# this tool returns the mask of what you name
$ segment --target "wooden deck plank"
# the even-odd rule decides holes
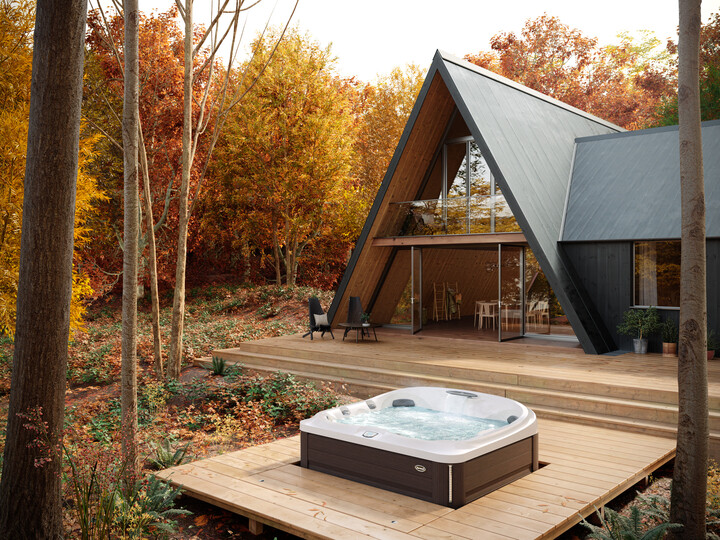
[[[330,523],[337,526],[371,538],[394,540],[405,540],[409,537],[404,533],[379,525],[365,519],[338,511],[323,505],[311,503],[288,494],[281,493],[241,480],[226,476],[203,467],[198,466],[177,478],[172,478],[173,482],[182,483],[186,490],[192,490],[199,480],[210,487],[215,497],[231,498],[245,506],[243,500],[246,496],[252,502],[260,500],[276,508],[275,513],[282,515],[289,512],[295,514],[300,513],[320,521]],[[263,518],[256,519],[265,523]],[[290,521],[290,526],[295,523]]]
[[[578,522],[580,514],[585,516],[632,485],[674,454],[672,441],[631,433],[619,433],[604,428],[570,425],[554,420],[539,419],[540,458],[550,463],[537,471],[456,510],[298,467],[295,463],[299,460],[299,436],[285,439],[162,471],[160,475],[184,486],[188,494],[247,516],[251,519],[308,538],[418,538],[487,538],[508,539],[551,538]],[[614,450],[620,441],[635,453]]]
[[[309,490],[369,508],[382,509],[382,514],[391,516],[391,519],[406,519],[420,524],[424,524],[434,520],[439,516],[451,512],[449,508],[441,507],[442,511],[425,512],[414,508],[412,504],[416,499],[405,497],[397,498],[406,505],[393,503],[377,495],[388,492],[384,490],[368,490],[364,493],[357,489],[358,484],[348,480],[333,478],[333,482],[322,482],[328,475],[314,471],[291,466],[267,471],[257,478],[269,478],[281,482],[283,486]],[[305,476],[292,474],[292,469],[298,469],[312,474]],[[437,505],[432,505],[437,509]]]
[[[412,534],[421,538],[449,540],[459,539],[476,540],[482,539],[495,540],[512,540],[514,537],[507,534],[492,530],[493,524],[487,527],[481,529],[444,518],[440,518],[431,525],[424,526],[413,532]]]
[[[394,504],[407,507],[413,511],[438,517],[452,511],[452,509],[425,501],[409,497],[363,484],[359,484],[355,482],[295,466],[288,466],[277,469],[289,474],[306,478],[312,478],[313,481],[324,485],[339,485],[351,490],[358,495],[365,495],[378,500],[382,504]]]
[[[493,509],[504,512],[512,518],[508,519],[514,519],[518,516],[547,524],[553,526],[558,523],[558,516],[550,513],[547,511],[543,511],[507,502],[501,497],[494,497],[490,494],[483,498],[483,507]],[[478,513],[477,506],[467,505],[461,509],[471,513]]]
[[[195,498],[236,513],[238,508],[243,508],[242,514],[249,518],[299,536],[303,538],[315,538],[325,540],[351,540],[369,537],[354,530],[318,519],[317,516],[278,506],[272,502],[229,490],[203,479],[183,474],[179,474],[172,477],[171,482],[182,485],[185,492]]]
[[[404,532],[410,532],[425,524],[420,522],[404,518],[396,514],[388,513],[387,509],[377,510],[377,506],[371,506],[358,502],[349,501],[337,493],[333,494],[321,487],[314,489],[308,486],[290,485],[285,478],[277,479],[271,478],[269,474],[265,473],[245,479],[250,483],[285,494],[323,508],[327,508],[358,517],[364,520],[396,530]]]
[[[528,537],[534,539],[540,534],[545,532],[550,527],[548,523],[536,520],[513,512],[509,513],[487,505],[479,505],[466,509],[461,508],[451,514],[448,518],[460,521],[464,523],[479,527],[483,525],[485,521],[489,520],[504,524],[510,523],[515,529],[524,529],[528,531]]]

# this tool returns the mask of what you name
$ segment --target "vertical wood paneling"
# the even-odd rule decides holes
[[[345,320],[349,296],[359,296],[364,307],[368,305],[392,253],[392,248],[371,246],[371,239],[377,236],[382,236],[395,217],[394,209],[389,203],[405,201],[414,196],[420,188],[454,110],[455,104],[440,75],[435,73],[427,93],[420,107],[416,121],[404,145],[400,144],[395,152],[400,152],[397,165],[383,181],[384,195],[374,220],[370,226],[366,242],[355,247],[361,251],[344,288],[339,291],[340,295],[333,303],[334,315],[332,323],[336,325]],[[381,308],[377,301],[372,313],[387,318],[385,313],[390,307]]]

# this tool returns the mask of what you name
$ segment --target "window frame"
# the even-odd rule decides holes
[[[644,243],[675,242],[681,244],[679,239],[654,239],[650,240],[632,240],[632,268],[631,272],[632,292],[632,297],[631,308],[646,309],[653,307],[659,310],[672,311],[680,311],[680,306],[645,305],[636,303],[637,296],[636,275],[636,247],[638,243]]]

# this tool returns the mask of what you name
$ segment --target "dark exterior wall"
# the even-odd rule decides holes
[[[622,321],[622,313],[633,304],[633,242],[602,242],[600,243],[566,243],[562,245],[590,299],[594,304],[618,349],[625,350],[632,350],[632,338],[618,334],[617,325]],[[716,334],[720,335],[720,240],[715,239],[707,241],[707,275],[708,319],[709,327],[715,329]],[[679,320],[679,310],[658,309],[663,320],[670,318],[678,325]],[[649,340],[649,352],[662,352],[661,338],[658,334]]]
[[[720,337],[720,239],[707,240],[707,283],[708,305],[708,321],[709,327],[715,330],[716,335]]]

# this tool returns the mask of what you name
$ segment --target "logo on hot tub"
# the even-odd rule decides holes
[[[426,472],[426,467],[418,464],[419,465],[415,465],[414,467],[416,471],[422,473]]]

